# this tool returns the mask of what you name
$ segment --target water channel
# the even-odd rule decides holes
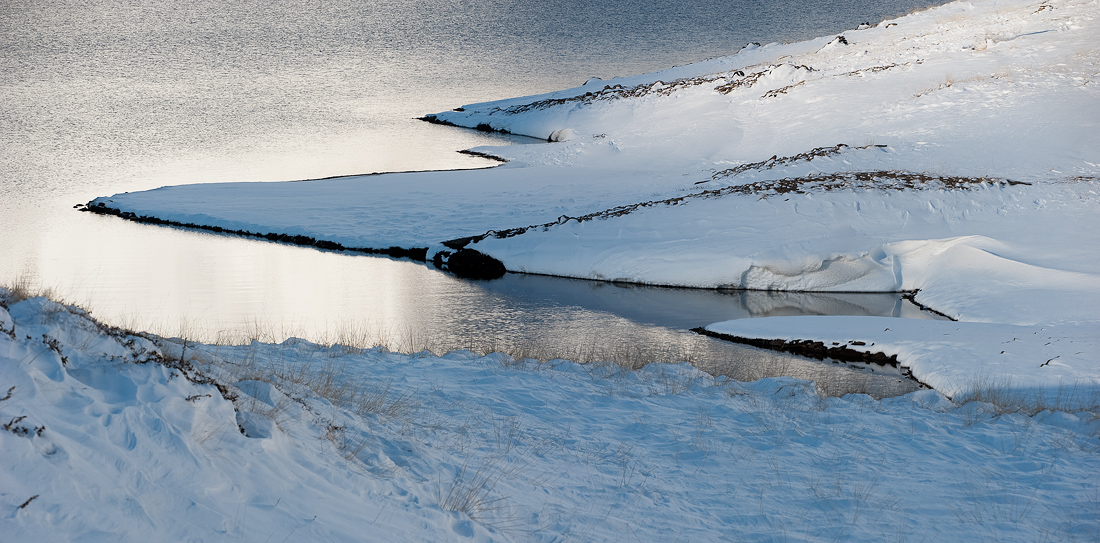
[[[518,143],[513,138],[421,123],[413,118],[468,103],[572,87],[589,78],[641,73],[733,52],[748,42],[791,41],[844,30],[940,2],[926,0],[862,1],[816,0],[662,2],[653,0],[599,1],[429,0],[220,2],[10,0],[0,5],[0,284],[28,281],[84,306],[108,323],[170,335],[182,332],[209,339],[263,334],[275,341],[291,335],[324,340],[351,329],[368,330],[412,345],[418,337],[438,348],[527,345],[583,358],[635,349],[673,360],[688,358],[711,370],[745,379],[776,373],[820,379],[833,366],[784,358],[781,371],[747,363],[766,355],[691,334],[687,329],[724,319],[781,314],[861,314],[917,316],[920,312],[894,295],[863,296],[779,295],[646,288],[517,275],[493,282],[462,281],[415,262],[341,254],[179,229],[147,226],[74,211],[73,206],[99,196],[174,184],[229,181],[276,181],[372,172],[488,167],[492,163],[455,152],[478,145]]]

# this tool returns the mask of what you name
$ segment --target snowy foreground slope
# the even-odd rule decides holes
[[[922,347],[910,348],[876,334],[892,325],[875,320],[786,319],[718,324],[711,330],[734,336],[873,343],[895,355],[919,379],[951,395],[967,390],[978,377],[1025,383],[1046,394],[1065,386],[1100,387],[1100,138],[1100,4],[1095,0],[960,1],[869,27],[799,43],[750,46],[732,56],[614,81],[591,80],[582,87],[548,94],[472,105],[428,117],[436,122],[501,130],[553,140],[557,143],[476,149],[511,160],[501,167],[478,171],[410,173],[287,183],[234,183],[172,187],[96,199],[92,206],[185,224],[306,237],[354,247],[429,247],[428,256],[447,253],[442,241],[474,237],[466,246],[499,260],[511,271],[666,285],[816,291],[919,291],[916,300],[961,322],[905,325]]]
[[[976,401],[957,406],[932,389],[879,401],[860,395],[824,399],[804,380],[765,379],[749,384],[713,379],[686,365],[653,364],[638,371],[560,361],[541,363],[464,352],[406,355],[297,341],[228,347],[133,335],[95,323],[84,311],[38,298],[16,303],[0,288],[0,537],[5,541],[992,541],[1096,541],[1100,534],[1100,420],[1095,408],[1030,414]]]

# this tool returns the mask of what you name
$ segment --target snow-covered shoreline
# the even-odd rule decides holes
[[[1064,271],[1095,273],[1094,229],[1081,228],[1076,243],[1050,243],[1049,235],[1092,218],[1100,173],[1096,111],[1094,4],[1075,1],[1035,4],[1020,1],[1005,3],[955,3],[831,38],[747,48],[733,56],[543,95],[469,105],[432,117],[461,126],[483,126],[543,138],[558,133],[559,144],[482,148],[513,162],[487,171],[428,172],[283,183],[189,185],[95,199],[91,204],[179,224],[313,239],[350,247],[431,247],[430,260],[443,241],[540,225],[546,227],[479,240],[475,248],[498,258],[512,271],[667,285],[798,290],[876,291],[920,288],[920,278],[899,277],[890,262],[865,262],[888,244],[984,236],[1001,245],[963,240],[959,243],[1004,255],[1012,261]],[[570,219],[653,200],[656,195],[690,200],[592,220],[581,233]],[[939,179],[1033,183],[994,190],[939,183]],[[838,179],[827,189],[830,175],[869,175],[871,183]],[[717,198],[689,199],[730,188],[752,188]],[[807,185],[792,194],[771,188],[786,181]],[[930,182],[896,183],[903,176],[930,176]],[[831,262],[835,271],[813,275]],[[788,224],[805,215],[806,224]]]
[[[1100,5],[1094,0],[955,2],[876,25],[803,42],[749,47],[729,57],[547,94],[469,105],[431,116],[438,121],[557,140],[551,144],[476,148],[511,161],[486,171],[411,173],[290,183],[237,183],[180,186],[95,199],[91,204],[176,223],[304,238],[351,247],[426,248],[425,259],[443,262],[454,249],[440,243],[458,239],[512,271],[641,284],[807,291],[917,291],[916,301],[959,321],[953,334],[984,347],[947,363],[948,346],[927,358],[905,348],[893,354],[921,380],[961,391],[959,371],[1018,381],[1051,392],[1068,385],[1100,389],[1100,266],[1100,69]],[[891,325],[871,319],[840,327],[840,321],[772,321],[713,325],[725,334],[781,339],[796,332],[818,341],[846,342]],[[1017,327],[1034,327],[1076,339],[1029,344],[1022,357],[1008,361],[994,345],[1018,332]]]
[[[215,345],[141,335],[100,325],[83,310],[37,297],[18,303],[0,288],[0,532],[20,541],[553,541],[686,540],[811,541],[908,539],[1089,541],[1100,534],[1097,512],[1100,424],[1095,405],[1083,411],[1064,405],[1036,413],[1023,406],[977,402],[955,405],[933,389],[877,401],[864,395],[825,398],[808,382],[781,377],[746,383],[712,378],[685,364],[654,364],[633,372],[613,366],[525,360],[467,352],[403,354],[351,346],[326,346],[293,339],[280,344]]]

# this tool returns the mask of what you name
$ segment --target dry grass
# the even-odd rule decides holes
[[[799,71],[803,71],[807,73],[814,72],[814,68],[804,65],[793,65],[784,63],[764,66],[763,67],[757,66],[744,68],[749,72],[747,73],[741,69],[726,76],[727,82],[714,88],[716,91],[722,94],[729,94],[734,91],[740,89],[746,89],[751,87],[758,83],[761,78],[770,74],[780,67],[787,66]],[[776,89],[766,92],[763,98],[773,97],[781,93],[785,93],[785,90]],[[796,86],[804,83],[804,81],[791,86]]]
[[[408,330],[397,333],[380,331],[365,325],[344,325],[332,334],[324,334],[305,357],[293,349],[286,350],[297,353],[284,360],[271,360],[269,354],[261,368],[252,361],[237,362],[251,367],[235,372],[250,379],[263,380],[269,377],[300,384],[338,405],[346,406],[359,413],[375,413],[394,418],[396,412],[415,410],[418,404],[410,397],[392,394],[390,383],[379,383],[355,378],[344,356],[373,353],[440,354],[460,349],[481,356],[494,355],[501,367],[526,371],[541,371],[554,368],[563,363],[574,362],[594,380],[602,383],[612,395],[630,389],[634,394],[636,382],[645,383],[652,395],[678,394],[696,385],[697,379],[687,378],[683,372],[665,364],[689,364],[707,374],[742,381],[754,381],[762,378],[792,376],[812,380],[820,393],[828,397],[862,392],[879,398],[884,395],[879,375],[793,358],[788,355],[731,346],[728,353],[710,339],[700,336],[672,338],[664,342],[636,341],[593,334],[586,338],[572,338],[569,342],[525,339],[514,341],[495,339],[463,342]],[[265,329],[237,336],[233,344],[270,343],[281,338]]]
[[[724,178],[736,176],[749,171],[762,171],[769,170],[777,166],[781,166],[797,162],[810,162],[817,158],[828,157],[838,155],[849,150],[869,149],[877,146],[872,143],[859,147],[852,147],[846,144],[838,144],[831,147],[819,147],[812,150],[794,155],[782,157],[774,156],[766,160],[744,164],[731,168],[715,172],[710,179],[694,183],[697,185]]]
[[[1090,412],[1100,415],[1100,388],[1078,383],[1063,385],[1052,391],[1046,391],[1022,386],[1008,378],[992,378],[985,376],[978,376],[968,388],[968,392],[956,396],[953,401],[961,406],[975,402],[982,404],[983,411],[995,415],[1018,413],[1030,416],[1046,411],[1081,412]]]
[[[660,96],[668,96],[679,90],[715,82],[725,81],[733,77],[744,77],[744,73],[739,70],[733,72],[721,73],[705,76],[678,79],[670,82],[657,81],[626,88],[620,84],[606,85],[601,89],[573,97],[549,99],[509,107],[503,111],[509,114],[518,114],[529,111],[546,109],[564,104],[577,103],[587,105],[599,101],[605,101],[644,97],[653,94]],[[768,69],[774,69],[774,65]]]
[[[749,183],[725,188],[721,194],[715,194],[710,196],[730,194],[756,194],[764,196],[777,194],[823,192],[842,190],[890,190],[894,191],[915,190],[955,190],[968,189],[986,185],[1018,185],[1027,183],[1005,179],[986,177],[974,177],[941,175],[890,170],[861,172],[843,172],[812,175],[801,177]]]
[[[515,468],[500,461],[488,463],[476,469],[470,469],[468,465],[463,465],[451,482],[439,481],[437,500],[443,510],[463,512],[476,521],[494,510],[505,498],[492,496],[496,484],[502,479],[514,473]]]
[[[209,333],[187,321],[162,327],[170,332],[158,336],[127,331],[150,329],[132,318],[121,332],[145,337],[171,347],[171,362],[181,367],[199,367],[225,355],[219,364],[238,379],[298,385],[325,399],[359,414],[373,413],[390,418],[401,418],[420,407],[411,395],[394,394],[390,383],[379,383],[359,377],[360,371],[351,372],[344,357],[369,352],[437,355],[461,349],[483,356],[500,353],[496,358],[503,367],[534,371],[551,368],[566,361],[577,362],[592,379],[601,381],[611,395],[626,391],[636,392],[631,381],[644,381],[653,395],[679,394],[697,383],[667,366],[644,372],[637,371],[657,363],[677,364],[688,363],[708,374],[751,382],[762,378],[788,376],[812,379],[821,393],[833,397],[856,392],[877,395],[869,384],[871,376],[848,371],[833,379],[830,374],[809,376],[769,353],[718,352],[705,337],[670,338],[666,341],[640,341],[595,334],[567,341],[547,340],[464,340],[430,334],[412,327],[383,329],[368,322],[345,322],[333,327],[331,332],[313,333],[310,342],[292,338],[306,336],[303,328],[255,321],[237,329]],[[38,294],[30,278],[22,278],[14,289],[26,295]],[[228,356],[234,347],[255,345],[244,353]],[[174,333],[175,339],[161,339]]]
[[[956,176],[893,170],[824,173],[747,183],[700,191],[681,196],[626,205],[574,217],[563,215],[553,222],[503,230],[492,230],[483,235],[470,238],[473,243],[489,237],[504,239],[517,236],[536,229],[546,230],[573,221],[580,223],[624,216],[650,207],[684,205],[694,200],[720,198],[733,195],[758,196],[762,199],[777,195],[829,192],[843,190],[909,191],[924,190],[968,190],[990,185],[1011,186],[1029,183],[1000,178]],[[762,162],[747,165],[762,170],[802,157],[827,156],[850,147],[841,143],[833,148],[820,148],[792,157],[781,159],[774,157]],[[749,169],[736,168],[714,174],[713,179],[740,174]]]
[[[34,273],[25,271],[17,277],[5,287],[0,287],[0,289],[7,290],[7,293],[0,292],[0,300],[7,304],[17,303],[31,298],[40,297],[45,297],[58,302],[64,305],[68,305],[58,293],[56,288],[43,286],[39,278]]]

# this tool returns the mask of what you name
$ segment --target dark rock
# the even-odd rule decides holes
[[[338,243],[325,240],[316,240],[315,246],[320,249],[339,251],[344,250],[344,247]]]
[[[462,248],[458,250],[447,259],[446,268],[452,273],[459,277],[470,279],[496,279],[502,277],[507,271],[503,264],[498,260],[473,249]]]
[[[471,242],[479,241],[487,236],[482,235],[480,236],[470,236],[442,242],[443,245],[449,248],[457,250],[462,249]]]
[[[446,261],[452,253],[445,251],[441,251],[436,253],[432,256],[431,262],[433,266],[437,269],[443,270],[445,267]]]
[[[937,310],[917,301],[916,297],[920,290],[916,290],[914,291],[902,293],[902,297],[915,305],[922,310],[927,311],[953,321],[957,321],[958,319]]]
[[[888,356],[881,352],[866,352],[850,349],[846,347],[828,347],[824,343],[810,340],[788,340],[753,338],[717,333],[701,327],[690,330],[693,332],[718,339],[780,352],[785,352],[819,360],[829,359],[845,362],[859,362],[881,366],[899,367],[896,354]]]
[[[437,124],[451,126],[455,126],[454,124],[440,119],[435,115],[425,115],[416,119],[427,122],[433,124]]]

